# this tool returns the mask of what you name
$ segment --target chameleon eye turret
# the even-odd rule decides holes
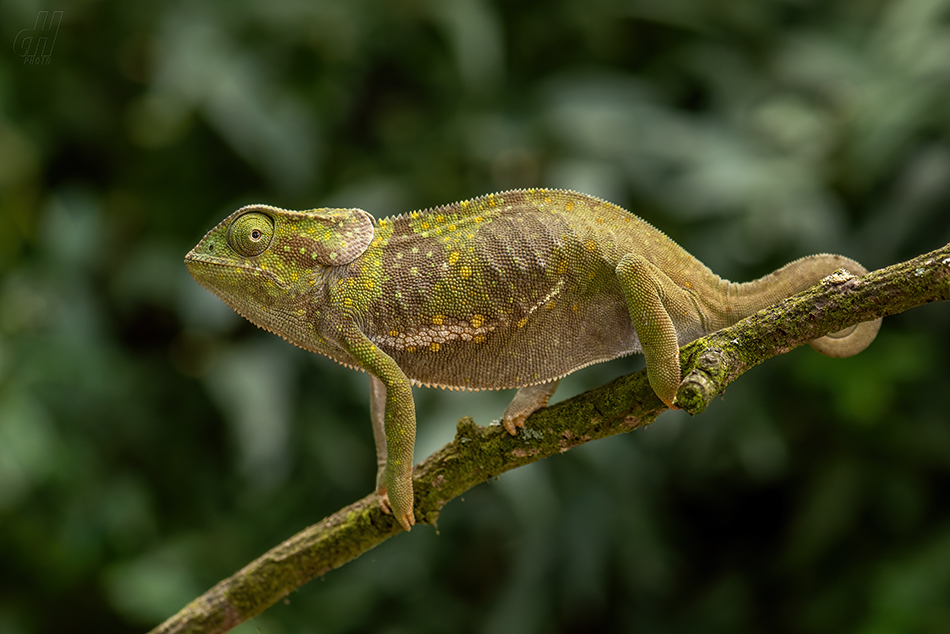
[[[229,228],[227,236],[228,243],[234,251],[245,257],[251,257],[256,256],[264,252],[270,244],[273,236],[274,230],[273,220],[265,214],[256,212],[250,212],[236,218]]]

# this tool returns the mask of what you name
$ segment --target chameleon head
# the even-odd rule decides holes
[[[291,323],[300,321],[328,268],[348,264],[364,253],[374,236],[373,218],[361,209],[317,209],[305,211],[292,211],[264,205],[249,205],[236,211],[209,232],[185,257],[186,266],[197,281],[255,324],[273,331],[286,331]]]

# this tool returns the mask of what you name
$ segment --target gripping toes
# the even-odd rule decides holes
[[[508,433],[514,436],[519,428],[523,428],[526,418],[539,409],[545,407],[559,384],[559,379],[543,384],[523,387],[519,389],[515,396],[506,409],[502,418],[502,423]]]
[[[413,493],[411,477],[407,476],[403,478],[390,477],[386,479],[393,485],[389,486],[380,485],[377,489],[380,507],[387,514],[393,514],[395,518],[406,531],[410,531],[415,522],[413,510]]]

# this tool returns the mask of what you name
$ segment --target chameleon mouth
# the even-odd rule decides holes
[[[243,270],[263,278],[282,290],[288,290],[289,286],[272,272],[253,265],[238,263],[232,259],[200,253],[193,250],[186,254],[184,262],[194,278],[199,281],[209,273],[205,266]]]

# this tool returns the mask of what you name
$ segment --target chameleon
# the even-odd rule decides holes
[[[637,352],[644,353],[649,384],[662,402],[672,409],[681,378],[679,347],[806,289],[840,268],[859,276],[868,271],[844,255],[821,254],[803,257],[755,281],[737,284],[721,278],[659,230],[621,207],[589,195],[566,190],[530,189],[503,192],[378,220],[362,209],[328,208],[295,211],[259,204],[241,207],[216,226],[186,255],[185,265],[196,280],[253,323],[300,346],[370,375],[370,410],[377,453],[376,489],[381,507],[408,531],[414,525],[412,475],[416,422],[412,385],[433,386],[455,390],[519,389],[502,417],[504,428],[514,436],[530,414],[546,405],[562,377],[589,365]],[[811,341],[813,347],[827,356],[847,358],[871,344],[880,326],[880,318]]]

